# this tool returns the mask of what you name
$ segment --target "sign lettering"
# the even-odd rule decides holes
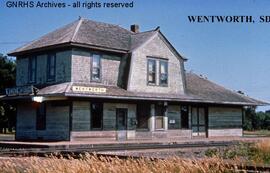
[[[22,86],[18,87],[8,88],[5,89],[6,93],[7,96],[11,96],[24,95],[29,95],[33,93],[33,86]]]
[[[95,87],[91,87],[77,86],[73,86],[72,89],[73,91],[78,92],[85,92],[100,93],[106,93],[106,88]]]

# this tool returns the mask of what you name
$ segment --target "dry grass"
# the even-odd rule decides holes
[[[210,173],[225,172],[229,172],[229,166],[224,163],[221,159],[217,158],[213,158],[198,160],[186,159],[182,159],[177,157],[169,158],[165,160],[159,159],[154,161],[150,159],[140,158],[142,159],[134,159],[130,158],[125,160],[116,158],[106,157],[99,157],[87,154],[80,159],[76,159],[70,158],[69,159],[52,157],[50,158],[28,157],[22,158],[11,158],[0,160],[0,172],[16,173],[20,172],[29,173],[45,173],[49,172],[58,173],[85,173],[83,172],[100,173],[104,172],[107,173],[117,173],[121,172],[130,173],[172,173],[180,172],[187,173]]]
[[[121,172],[130,173],[176,173],[180,172],[187,173],[208,173],[231,172],[236,172],[237,168],[237,165],[241,165],[244,160],[237,156],[245,155],[249,161],[256,163],[262,162],[263,163],[269,163],[270,157],[270,139],[268,140],[264,140],[248,147],[245,145],[237,149],[240,153],[234,152],[229,153],[236,153],[230,162],[231,163],[236,164],[234,165],[229,165],[228,160],[224,161],[221,157],[216,157],[200,159],[185,159],[178,157],[173,157],[165,159],[156,159],[154,160],[149,158],[133,159],[131,158],[127,159],[123,159],[108,157],[98,157],[95,155],[86,154],[77,159],[71,157],[67,158],[53,156],[44,158],[37,157],[5,158],[0,159],[0,172],[15,173],[46,173],[50,172],[57,173],[82,173],[86,172],[97,173],[117,173]]]
[[[252,151],[253,151],[253,157],[250,158],[254,161],[254,162],[264,164],[268,164],[269,166],[270,162],[270,139],[265,139],[267,140],[263,140],[255,144],[255,146]]]
[[[270,156],[270,139],[266,139],[261,141],[257,143],[256,144],[256,148],[258,148],[261,152],[268,153]]]

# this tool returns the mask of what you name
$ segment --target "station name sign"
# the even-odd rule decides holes
[[[24,95],[28,95],[32,94],[34,90],[33,91],[33,86],[22,86],[18,87],[8,88],[5,89],[7,97],[8,96],[13,96]]]
[[[84,92],[99,93],[106,93],[106,88],[98,87],[92,87],[78,86],[72,86],[72,91],[77,92]]]

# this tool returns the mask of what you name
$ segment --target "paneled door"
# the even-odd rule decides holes
[[[205,107],[192,107],[192,113],[191,111],[192,121],[192,136],[196,136],[207,137],[207,112]]]
[[[120,140],[126,140],[127,138],[127,117],[128,109],[124,108],[117,108],[116,111],[116,123],[117,135],[117,139]]]

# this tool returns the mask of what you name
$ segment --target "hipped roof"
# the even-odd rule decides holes
[[[14,56],[34,51],[38,51],[42,49],[50,48],[54,48],[58,46],[62,46],[73,45],[93,48],[97,48],[112,51],[114,52],[127,53],[134,49],[142,44],[160,30],[157,29],[144,32],[135,33],[131,31],[125,29],[117,25],[109,24],[90,20],[81,18],[82,19],[77,20],[43,36],[38,39],[31,42],[10,52],[9,55]]]

